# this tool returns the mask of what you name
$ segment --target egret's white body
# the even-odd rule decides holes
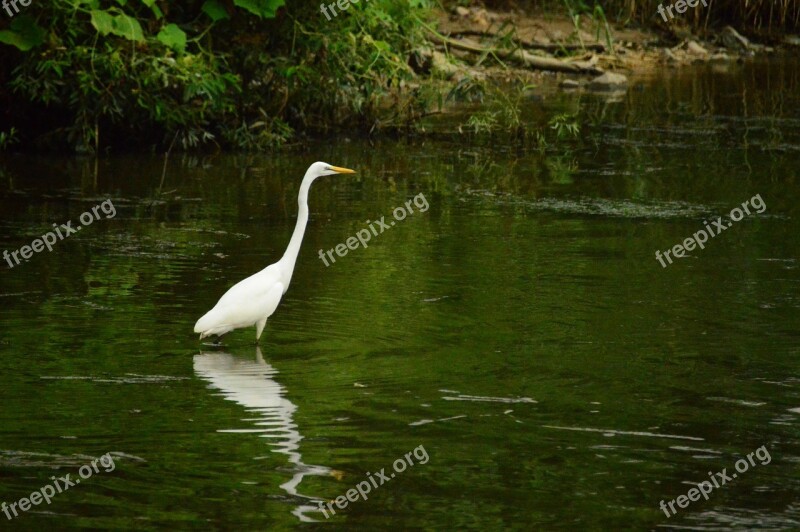
[[[343,173],[355,173],[351,169],[337,167],[322,162],[316,162],[309,167],[301,184],[298,197],[299,208],[296,226],[286,251],[280,260],[234,285],[224,294],[213,308],[197,321],[193,332],[200,333],[200,340],[211,335],[221,336],[233,330],[255,325],[258,342],[269,317],[274,313],[280,302],[282,296],[288,289],[304,234],[308,219],[308,192],[314,180],[322,176]]]

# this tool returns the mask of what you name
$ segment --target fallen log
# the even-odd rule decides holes
[[[529,41],[513,37],[512,41],[516,44],[527,49],[544,51],[550,53],[554,53],[562,51],[581,51],[585,50],[603,53],[606,51],[605,45],[598,43],[582,45],[580,44],[548,44]],[[451,33],[449,37],[460,36],[473,36],[490,39],[499,37],[498,35],[476,30],[465,30]]]
[[[457,40],[433,34],[433,40],[442,45],[477,54],[495,54],[498,58],[513,60],[529,68],[559,72],[582,73],[597,75],[601,74],[605,71],[590,65],[579,65],[562,61],[555,58],[536,56],[522,49],[508,50],[491,47],[487,48],[467,39]]]

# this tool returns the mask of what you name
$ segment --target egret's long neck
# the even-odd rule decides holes
[[[299,207],[296,224],[292,237],[286,251],[280,261],[283,271],[287,273],[284,284],[288,286],[302,242],[308,219],[308,193],[313,180],[307,176],[303,180],[300,187],[298,198],[298,205]]]

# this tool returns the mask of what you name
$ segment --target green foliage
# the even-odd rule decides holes
[[[350,5],[350,9],[328,22],[315,5],[284,5],[284,0],[190,0],[179,4],[149,0],[102,3],[98,0],[58,0],[49,5],[33,4],[13,20],[8,29],[0,32],[0,42],[15,47],[18,53],[0,64],[14,99],[20,102],[17,119],[23,135],[33,135],[24,119],[31,111],[46,115],[47,130],[36,134],[37,141],[51,144],[65,141],[70,148],[88,152],[106,145],[169,145],[175,137],[187,149],[210,143],[248,150],[266,149],[289,141],[299,132],[351,128],[399,127],[425,111],[423,98],[400,89],[415,77],[406,60],[422,39],[419,22],[427,11],[428,0],[372,0]]]
[[[580,134],[580,126],[577,119],[577,115],[565,113],[561,113],[552,117],[548,122],[548,126],[556,132],[556,136],[559,141],[570,137],[575,138]]]
[[[526,96],[534,86],[525,84],[523,80],[516,80],[514,84],[500,84],[490,81],[479,83],[480,88],[481,101],[487,108],[471,115],[465,124],[466,128],[477,134],[490,133],[503,131],[523,136],[527,133],[523,112]],[[476,86],[461,85],[461,91],[466,93],[477,92]]]
[[[274,18],[278,9],[284,5],[284,0],[234,0],[234,5],[242,8],[257,16],[264,18]]]
[[[233,111],[235,103],[231,95],[238,88],[239,80],[235,75],[223,71],[218,59],[206,54],[186,54],[177,58],[163,52],[157,56],[139,53],[128,47],[117,48],[106,42],[102,47],[67,46],[60,50],[49,50],[36,62],[26,62],[17,69],[11,85],[15,92],[50,108],[66,108],[75,110],[74,122],[63,127],[68,143],[82,151],[98,148],[100,127],[124,126],[128,130],[143,135],[154,126],[168,134],[178,133],[181,144],[186,148],[198,146],[199,142],[213,140],[215,136],[210,125],[210,119]]]
[[[560,113],[550,118],[547,124],[548,128],[543,131],[541,130],[536,132],[535,139],[538,150],[543,153],[548,149],[555,140],[560,143],[578,138],[580,131],[579,119],[577,114],[565,113]],[[571,156],[569,148],[560,156]],[[554,139],[552,134],[548,136],[548,130],[554,131]]]
[[[490,111],[480,111],[470,116],[465,125],[476,134],[481,134],[490,133],[498,128],[498,113]]]
[[[595,39],[599,41],[601,29],[604,33],[606,44],[609,50],[613,50],[613,39],[611,34],[611,30],[604,12],[602,6],[595,2],[592,15],[595,25]]]
[[[181,55],[185,52],[187,41],[186,35],[176,24],[168,24],[158,33],[157,38],[161,43],[170,48],[177,53]]]
[[[144,40],[143,30],[138,20],[132,17],[127,15],[117,8],[113,8],[107,11],[96,9],[90,10],[91,21],[94,28],[103,36],[111,34],[119,36],[129,40],[140,42]]]
[[[587,16],[592,20],[595,31],[595,39],[599,40],[602,31],[605,36],[606,44],[609,50],[613,50],[613,40],[610,27],[607,20],[602,6],[596,2],[591,7],[582,0],[562,0],[568,12],[575,28],[575,34],[583,47],[584,44],[581,35],[581,16]]]
[[[202,7],[202,11],[211,18],[213,22],[217,22],[229,18],[228,14],[224,6],[217,0],[207,0]]]
[[[0,43],[3,43],[14,46],[24,52],[28,51],[44,42],[46,34],[45,30],[39,26],[31,16],[22,14],[12,20],[8,30],[0,31]]]
[[[8,132],[0,131],[0,150],[7,150],[11,146],[19,142],[18,135],[16,128],[12,127]]]
[[[267,148],[278,147],[290,140],[294,133],[293,129],[285,122],[281,119],[268,117],[263,113],[263,120],[258,120],[250,124],[242,123],[238,128],[234,130],[230,139],[232,144],[239,149],[247,151],[256,151],[260,149]]]
[[[229,51],[234,70],[248,73],[243,85],[242,100],[247,107],[248,124],[238,130],[233,142],[235,146],[248,149],[253,142],[243,131],[257,132],[268,146],[286,136],[289,128],[299,133],[324,133],[341,129],[369,131],[405,127],[425,111],[427,100],[418,94],[404,90],[404,85],[414,79],[415,75],[408,65],[408,57],[424,40],[418,18],[425,15],[427,2],[420,1],[371,0],[354,4],[328,21],[315,4],[297,7],[296,11],[289,11],[289,20],[280,28],[280,35],[272,39],[270,48],[266,48],[265,36],[255,35],[238,39]]]

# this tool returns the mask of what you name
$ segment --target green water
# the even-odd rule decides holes
[[[431,138],[376,141],[338,138],[271,156],[173,156],[166,165],[160,156],[114,156],[93,160],[11,156],[0,162],[0,249],[13,251],[109,199],[116,209],[23,263],[0,272],[0,501],[11,504],[63,476],[108,453],[114,464],[11,520],[0,513],[1,529],[427,529],[509,529],[800,528],[800,295],[799,249],[800,75],[796,62],[733,65],[725,73],[702,68],[645,75],[621,99],[552,93],[526,104],[530,119],[555,111],[579,111],[582,137],[551,147],[544,155],[511,140],[448,136],[446,120]],[[230,285],[280,258],[293,229],[299,180],[315,159],[357,169],[358,175],[321,178],[310,190],[310,220],[292,282],[256,349],[254,328],[230,333],[219,348],[203,345],[191,329]],[[764,200],[764,212],[752,213],[665,269],[655,257],[756,195]],[[669,518],[658,506],[681,495],[764,445],[770,456]],[[428,204],[326,267],[317,254],[338,245],[420,194]],[[408,453],[413,464],[386,482],[327,518],[317,508],[392,465]]]

